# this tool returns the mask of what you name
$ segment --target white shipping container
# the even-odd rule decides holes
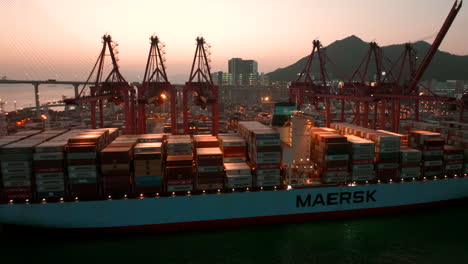
[[[223,171],[223,166],[199,166],[198,165],[197,170],[199,173],[210,172],[219,172]]]
[[[399,164],[397,163],[379,163],[377,166],[378,169],[394,169],[399,168]]]
[[[18,181],[29,180],[31,179],[31,175],[26,174],[22,173],[17,173],[19,174],[7,174],[2,176],[4,181],[6,180],[11,181]]]
[[[5,167],[28,167],[32,166],[32,163],[29,161],[7,161],[5,162],[1,162],[1,166],[2,168]]]
[[[227,181],[228,182],[247,182],[252,181],[252,175],[226,175]]]
[[[428,151],[423,151],[423,155],[424,157],[441,156],[444,154],[443,150],[430,150]]]
[[[327,155],[325,158],[325,160],[330,161],[338,161],[349,160],[349,155],[345,154],[346,155]]]
[[[245,163],[230,163],[228,164],[224,164],[224,169],[225,167],[226,174],[233,175],[250,175],[251,173],[251,169],[249,165]]]
[[[276,180],[266,180],[268,181],[257,180],[256,185],[258,187],[267,187],[280,186],[281,184],[281,183],[280,179]]]
[[[192,191],[193,189],[193,185],[168,185],[167,187],[167,191],[169,192],[186,191]]]
[[[281,158],[281,152],[257,152],[255,151],[254,150],[252,159],[267,158]]]
[[[254,160],[256,164],[273,164],[280,163],[281,159],[279,158],[259,158],[255,160]]]
[[[4,180],[4,187],[27,187],[31,186],[31,181],[29,180],[16,181]]]
[[[94,165],[78,165],[76,166],[68,166],[68,171],[69,173],[78,172],[95,172],[97,171],[97,167]]]
[[[66,157],[68,158],[66,159],[93,159],[97,158],[97,153],[95,152],[81,152],[79,153],[67,153]]]
[[[63,179],[64,177],[64,173],[62,172],[57,172],[53,173],[36,173],[35,175],[36,179],[42,180],[49,179]]]
[[[9,168],[11,167],[5,167],[7,168],[2,167],[1,171],[3,175],[10,174],[31,174],[32,172],[32,168],[28,167],[15,167]]]
[[[62,152],[56,152],[54,153],[34,153],[33,155],[33,159],[36,160],[63,160],[64,158],[64,153]]]
[[[256,140],[255,144],[257,145],[255,146],[280,146],[280,144],[281,144],[279,139],[271,139],[269,140]]]
[[[281,175],[257,175],[256,178],[257,181],[270,181],[279,180],[281,179]]]
[[[448,155],[444,158],[447,160],[463,160],[464,158],[465,157],[461,154],[450,154],[452,155]]]
[[[50,186],[50,185],[54,186],[59,185],[64,186],[64,179],[49,179],[45,180],[36,180],[37,187],[38,186]]]
[[[370,154],[353,154],[351,157],[352,160],[373,160],[374,158],[374,153]]]
[[[351,170],[373,170],[374,168],[374,164],[360,164],[358,165],[353,165],[351,166]]]
[[[65,186],[63,185],[61,186],[37,186],[37,192],[63,192],[65,190]]]
[[[443,165],[443,161],[441,160],[436,160],[432,161],[426,161],[424,162],[424,166],[439,166]]]
[[[255,175],[280,175],[280,169],[257,169],[255,173],[257,174]]]
[[[357,174],[352,174],[351,179],[353,181],[372,181],[374,176],[373,177],[373,173],[361,173]]]
[[[69,172],[69,174],[68,174],[70,179],[74,179],[91,178],[96,178],[97,176],[97,172],[95,171],[89,171],[87,172]]]
[[[461,170],[463,168],[463,164],[448,164],[445,166],[445,170]]]
[[[237,182],[230,182],[226,184],[226,187],[231,189],[232,188],[251,188],[252,186],[252,182],[239,183]]]

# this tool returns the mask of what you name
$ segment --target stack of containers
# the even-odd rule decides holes
[[[16,133],[16,134],[0,137],[0,148],[7,145],[18,141],[30,136],[30,134]],[[3,187],[3,182],[4,178],[2,175],[2,167],[6,167],[8,166],[5,162],[5,161],[2,157],[3,155],[1,154],[2,150],[0,149],[0,201],[3,197],[3,193],[4,193]],[[38,133],[41,131],[31,131],[32,134]],[[28,132],[30,131],[25,131]]]
[[[167,150],[166,167],[164,181],[168,192],[185,191],[193,191],[193,158],[192,141],[189,135],[171,135],[167,140],[166,146]]]
[[[463,170],[464,156],[464,149],[458,147],[446,145],[444,147],[444,167],[445,175],[448,176],[458,176],[462,175]]]
[[[150,142],[148,143],[138,143],[134,148],[134,165],[135,187],[135,192],[138,194],[153,194],[157,193],[162,192],[163,175],[162,174],[162,142]]]
[[[219,136],[220,146],[223,153],[223,163],[234,163],[245,162],[247,159],[247,146],[246,142],[242,137],[238,136]]]
[[[196,190],[202,191],[203,190],[215,190],[222,189],[224,184],[223,157],[223,155],[219,147],[214,148],[196,148],[196,154],[195,163],[197,174],[196,173],[195,186]]]
[[[67,163],[68,179],[70,196],[72,199],[89,200],[94,200],[98,199],[100,195],[99,188],[100,180],[98,177],[98,157],[97,153],[103,148],[106,141],[102,133],[100,134],[94,134],[86,132],[82,132],[86,134],[82,134],[72,137],[68,141],[68,145],[66,155]]]
[[[369,140],[363,139],[359,137],[355,136],[346,136],[348,141],[350,144],[350,156],[351,154],[350,162],[350,166],[351,180],[354,182],[372,181],[374,177],[374,163],[375,143]]]
[[[375,158],[376,174],[377,180],[387,182],[393,180],[397,180],[399,175],[399,160],[400,150],[401,144],[399,136],[392,135],[385,133],[376,132],[374,133],[369,133],[368,135],[369,139],[375,142]]]
[[[247,140],[248,144],[248,153],[255,173],[254,184],[255,187],[273,187],[282,185],[280,168],[281,164],[281,145],[279,133],[272,129],[258,122],[250,121],[239,122],[239,134]]]
[[[13,143],[0,148],[0,156],[4,190],[4,200],[33,200],[33,170],[32,165],[33,151],[35,146],[41,143],[41,141],[24,139],[18,142]]]
[[[320,175],[323,183],[342,183],[348,181],[349,144],[348,146],[347,138],[341,135],[319,129],[311,131],[312,137],[311,152],[311,161],[316,164],[317,173]]]
[[[133,179],[131,171],[131,167],[133,150],[133,145],[123,146],[114,146],[111,144],[101,151],[101,168],[104,197],[121,198],[133,192],[131,188],[132,187]]]
[[[248,188],[252,187],[252,172],[250,166],[245,162],[243,163],[224,163],[224,167],[226,174],[225,188],[233,189],[242,188]]]
[[[398,136],[400,139],[401,146],[408,146],[408,135],[401,134],[388,131],[384,130],[377,130],[377,132],[383,133],[391,135]]]
[[[162,143],[164,141],[165,137],[163,134],[140,134],[142,135],[138,135],[137,143],[151,143],[160,142]]]
[[[66,182],[65,171],[65,155],[64,153],[67,143],[63,141],[47,141],[35,147],[34,160],[34,167],[37,196],[38,199],[57,199],[66,197],[66,191],[65,187]]]
[[[214,136],[208,135],[194,135],[193,137],[194,149],[201,148],[214,148],[219,147],[219,143],[218,139]]]
[[[193,155],[168,155],[166,162],[164,181],[168,192],[187,191],[193,191]]]
[[[450,145],[457,146],[455,147],[460,147],[466,149],[468,149],[468,130],[451,130],[449,134],[449,140],[446,142]]]
[[[444,158],[444,146],[445,140],[442,138],[440,133],[437,133],[425,131],[411,131],[409,135],[409,146],[418,150],[422,151],[422,177],[433,177],[442,176],[444,168],[443,164]]]
[[[421,151],[413,148],[405,147],[401,147],[400,150],[400,179],[416,179],[420,177],[421,173],[421,165],[422,155]]]

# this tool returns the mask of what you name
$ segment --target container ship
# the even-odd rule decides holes
[[[239,121],[237,133],[210,135],[180,135],[158,134],[122,135],[116,128],[36,131],[25,131],[0,138],[1,186],[0,223],[6,225],[79,230],[144,230],[161,231],[194,229],[266,223],[300,222],[312,220],[393,212],[468,198],[468,154],[467,150],[468,132],[464,123],[455,123],[435,125],[416,122],[408,123],[407,134],[400,134],[343,123],[333,123],[328,127],[318,127],[305,113],[295,112],[287,126],[273,128],[254,121]]]

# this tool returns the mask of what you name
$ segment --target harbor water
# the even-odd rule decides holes
[[[82,263],[86,261],[109,263],[172,263],[468,263],[468,230],[464,227],[468,220],[468,205],[464,203],[424,209],[413,212],[390,215],[314,222],[309,223],[255,226],[216,230],[167,233],[67,233],[27,230],[11,230],[7,229],[0,233],[0,256],[3,263],[52,263],[56,261],[67,263]]]

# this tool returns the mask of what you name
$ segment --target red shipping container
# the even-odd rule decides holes
[[[97,159],[68,159],[67,162],[68,166],[72,166],[89,165],[96,165],[98,164]]]
[[[200,178],[209,179],[224,178],[224,172],[198,172],[197,175],[200,180]]]
[[[193,176],[193,167],[191,166],[178,166],[176,167],[166,167],[166,178],[171,179],[183,179],[192,178]]]
[[[45,160],[37,161],[37,160],[33,162],[33,166],[36,168],[49,168],[51,167],[56,168],[60,168],[64,167],[64,161],[62,160]]]
[[[192,166],[193,162],[193,158],[192,155],[181,155],[179,156],[167,156],[166,164],[168,167],[185,166]]]
[[[70,187],[70,197],[73,201],[77,196],[80,200],[95,200],[99,199],[98,185],[96,184],[91,183],[89,184],[71,184]]]
[[[373,160],[349,160],[352,166],[353,165],[359,165],[372,164],[374,163]]]
[[[58,172],[64,172],[64,168],[62,167],[60,168],[34,168],[34,172],[37,173],[41,173]]]
[[[126,147],[108,147],[102,150],[101,153],[101,164],[129,164],[132,159],[133,151],[133,147],[128,146]]]
[[[427,156],[423,157],[423,160],[426,161],[433,161],[438,160],[442,160],[445,158],[441,155],[437,156]]]
[[[195,181],[199,184],[222,184],[224,183],[224,179],[223,177],[213,178],[206,178],[200,177]]]
[[[211,160],[207,160],[197,161],[196,164],[197,167],[210,166],[223,166],[223,159],[221,158],[222,159]]]
[[[3,190],[5,200],[27,199],[32,200],[33,196],[32,189],[31,187],[4,187]]]
[[[245,152],[239,153],[234,153],[230,152],[228,153],[224,153],[224,157],[226,158],[233,157],[246,157],[246,153]]]
[[[448,175],[462,175],[462,170],[445,170],[445,174]]]
[[[448,164],[446,165],[451,164],[449,165],[454,164],[462,164],[465,162],[462,160],[451,160],[449,161],[445,161],[445,164]]]
[[[244,146],[226,146],[224,147],[223,148],[223,152],[224,154],[229,153],[239,153],[246,152],[246,147]]]

